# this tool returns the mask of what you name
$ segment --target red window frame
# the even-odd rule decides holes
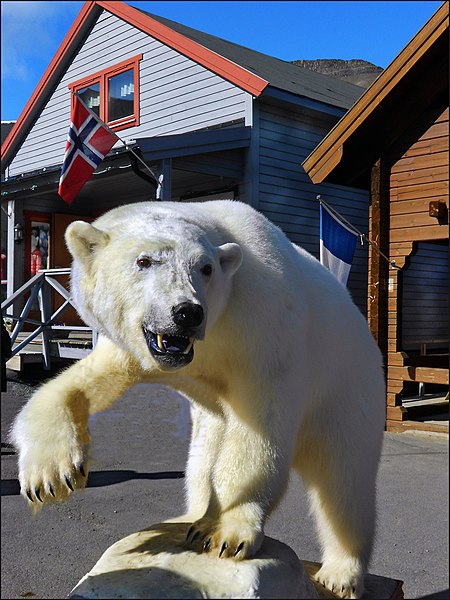
[[[99,116],[112,130],[120,130],[139,125],[140,121],[139,108],[139,63],[144,55],[140,54],[136,56],[121,62],[115,65],[102,70],[69,84],[68,88],[72,91],[71,98],[71,107],[73,111],[74,98],[73,93],[98,82],[100,90],[100,97]],[[109,88],[108,81],[110,77],[120,74],[133,68],[134,96],[133,114],[117,120],[109,121],[108,114],[108,110]]]

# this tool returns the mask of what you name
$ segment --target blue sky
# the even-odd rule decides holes
[[[434,1],[206,1],[128,1],[129,4],[284,60],[328,58],[363,59],[385,68],[425,23],[443,2]],[[1,120],[16,120],[27,102],[82,6],[80,1],[2,1],[1,6]]]

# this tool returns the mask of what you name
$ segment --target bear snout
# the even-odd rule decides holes
[[[202,306],[191,302],[183,302],[172,308],[173,322],[183,330],[190,333],[194,333],[194,330],[200,326],[204,319],[204,312]]]

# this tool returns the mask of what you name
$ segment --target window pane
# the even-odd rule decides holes
[[[99,116],[100,108],[100,83],[94,83],[85,88],[78,90],[78,94],[87,106],[95,113]]]
[[[108,121],[111,122],[125,117],[134,115],[134,73],[133,68],[129,70],[109,78]]]

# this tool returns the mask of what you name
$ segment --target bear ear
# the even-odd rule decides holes
[[[241,247],[235,243],[227,243],[218,247],[218,256],[223,272],[231,276],[236,272],[242,263],[243,255]]]
[[[106,246],[109,240],[109,235],[86,222],[80,221],[73,221],[67,228],[65,234],[66,244],[74,259],[78,259],[83,261],[90,257],[95,249]]]

